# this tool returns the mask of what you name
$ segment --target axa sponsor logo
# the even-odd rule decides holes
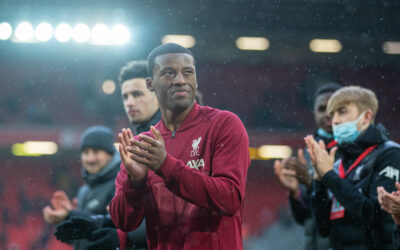
[[[388,165],[390,166],[387,166],[382,170],[379,172],[379,175],[382,175],[391,179],[395,179],[397,182],[399,179],[400,171],[392,166]]]
[[[193,140],[192,144],[192,148],[193,148],[191,152],[191,157],[198,156],[199,154],[199,145],[202,139],[202,137],[200,137],[198,138]]]
[[[200,158],[200,159],[193,160],[189,160],[186,165],[191,168],[193,169],[200,170],[200,168],[204,168],[205,166],[204,159]]]

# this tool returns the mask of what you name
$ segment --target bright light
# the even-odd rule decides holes
[[[109,95],[114,93],[115,89],[116,89],[116,85],[114,81],[110,80],[106,80],[103,82],[102,89],[104,93]]]
[[[168,43],[175,43],[180,45],[186,48],[190,48],[194,47],[195,43],[195,39],[193,36],[187,35],[166,35],[162,38],[162,42],[163,44]]]
[[[282,159],[285,158],[290,157],[292,153],[292,151],[291,147],[284,145],[264,145],[259,148],[258,149],[258,154],[261,158],[265,159],[282,158]]]
[[[48,155],[52,155],[56,153],[58,149],[58,147],[56,143],[48,141],[28,141],[24,143],[17,143],[13,145],[12,146],[12,153],[17,156],[33,156]]]
[[[400,42],[398,41],[386,41],[385,43],[384,41],[382,48],[384,53],[389,54],[400,54]]]
[[[90,30],[88,26],[85,24],[81,23],[76,25],[75,25],[73,29],[73,34],[72,36],[74,40],[78,43],[83,43],[88,41],[90,37]]]
[[[15,36],[18,42],[26,42],[30,40],[32,40],[34,33],[33,27],[30,23],[26,22],[21,22],[17,27],[15,32]]]
[[[117,24],[111,28],[111,36],[113,44],[122,45],[128,42],[130,37],[130,33],[127,27],[123,25],[119,24]]]
[[[35,30],[35,36],[37,40],[44,42],[50,40],[53,35],[53,30],[52,26],[48,23],[42,23],[38,25]]]
[[[60,42],[66,42],[70,40],[72,36],[72,33],[73,31],[71,26],[65,23],[60,23],[56,28],[54,34],[56,39]]]
[[[97,44],[102,45],[107,44],[109,43],[110,31],[108,27],[104,24],[96,24],[92,29],[91,33],[91,37],[93,44]]]
[[[339,40],[331,39],[315,39],[311,40],[309,45],[310,49],[314,52],[321,53],[337,53],[341,51],[342,47],[342,45]]]
[[[12,34],[12,27],[9,23],[5,22],[1,22],[3,23],[0,23],[0,39],[2,40],[6,40],[10,38]]]
[[[242,50],[266,50],[269,48],[270,44],[268,39],[264,37],[239,37],[236,41],[236,47]]]

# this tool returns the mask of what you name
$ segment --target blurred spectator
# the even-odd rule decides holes
[[[119,80],[121,87],[121,94],[126,114],[130,122],[134,127],[137,133],[141,133],[149,130],[151,125],[156,124],[161,118],[161,114],[158,105],[158,101],[154,92],[149,91],[146,86],[147,68],[147,63],[144,61],[131,61],[121,69]],[[139,228],[127,234],[119,230],[115,229],[110,216],[93,216],[88,220],[82,217],[75,217],[63,224],[63,228],[72,228],[85,225],[84,226],[88,228],[95,228],[102,224],[101,234],[97,234],[97,239],[93,242],[92,247],[101,248],[105,249],[110,248],[120,247],[120,249],[124,249],[129,246],[136,249],[143,248],[147,248],[145,221],[142,222]],[[82,233],[79,237],[87,237]]]
[[[320,236],[316,227],[311,207],[311,194],[313,190],[312,186],[313,172],[313,168],[308,158],[307,151],[299,149],[297,157],[293,156],[282,161],[275,161],[274,166],[276,175],[281,184],[289,193],[289,199],[291,210],[297,223],[304,226],[304,231],[306,239],[304,249],[324,250],[329,248],[329,242],[328,238]],[[328,101],[332,94],[341,87],[338,83],[330,83],[321,86],[315,91],[314,98],[314,116],[316,124],[318,128],[313,136],[318,140],[322,140],[327,144],[329,149],[336,145],[333,139],[331,121],[326,109]]]
[[[46,206],[43,210],[43,214],[46,221],[50,224],[57,224],[74,216],[88,216],[92,214],[107,214],[106,206],[108,205],[114,194],[115,190],[114,180],[119,170],[120,160],[119,154],[115,149],[113,139],[113,133],[109,128],[101,126],[95,126],[87,129],[83,134],[81,138],[80,151],[81,149],[82,173],[86,184],[79,189],[77,197],[77,202],[71,202],[67,196],[63,191],[58,191],[54,193],[51,202],[51,206]],[[73,244],[75,249],[88,249],[92,243],[85,239],[79,240],[75,240],[72,236],[68,235],[68,242]],[[59,238],[71,233],[69,232],[58,231]]]

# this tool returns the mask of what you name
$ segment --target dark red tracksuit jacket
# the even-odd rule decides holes
[[[149,249],[243,249],[242,242],[242,212],[247,171],[250,164],[248,135],[240,119],[231,112],[200,106],[195,104],[178,130],[173,133],[165,127],[162,120],[155,126],[161,133],[165,143],[167,154],[165,161],[157,172],[149,171],[146,181],[138,186],[134,187],[123,165],[116,179],[116,193],[110,205],[110,211],[111,217],[116,226],[124,231],[131,231],[138,227],[145,216],[147,229],[147,237]]]

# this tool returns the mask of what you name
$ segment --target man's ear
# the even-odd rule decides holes
[[[373,115],[373,113],[371,109],[369,109],[365,111],[365,121],[369,123],[372,123]]]
[[[149,91],[154,92],[153,82],[151,78],[149,77],[147,78],[146,79],[146,86]]]

